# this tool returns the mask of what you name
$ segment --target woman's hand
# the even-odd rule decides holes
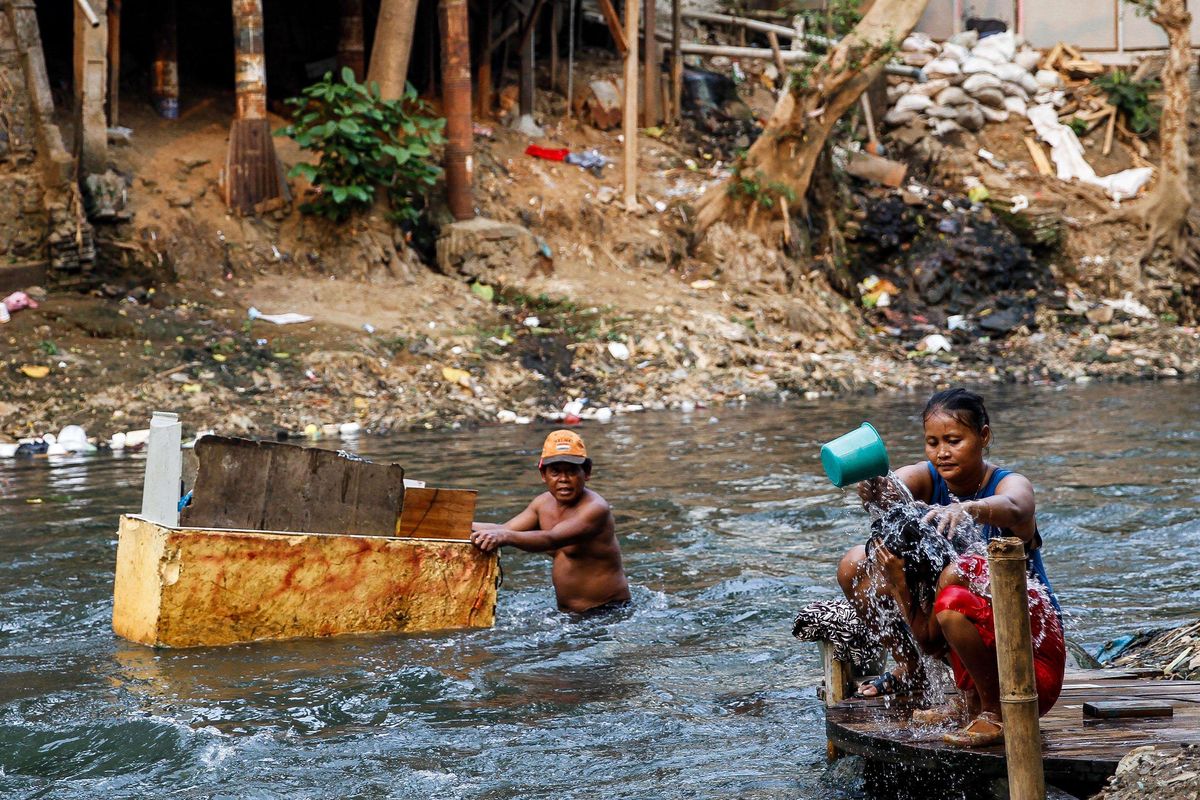
[[[977,500],[943,506],[934,506],[921,520],[926,523],[936,524],[938,533],[949,539],[953,537],[959,526],[968,521],[972,525],[976,522],[980,504]]]

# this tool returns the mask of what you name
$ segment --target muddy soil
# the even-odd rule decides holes
[[[1003,336],[959,331],[950,352],[928,353],[918,342],[944,320],[911,313],[902,321],[862,311],[858,299],[834,292],[822,271],[799,266],[751,237],[719,225],[699,247],[691,238],[692,203],[726,171],[710,142],[644,135],[640,139],[641,186],[635,212],[620,207],[619,137],[566,117],[563,98],[542,90],[538,100],[545,146],[599,150],[611,163],[599,173],[524,155],[528,141],[495,120],[480,126],[476,140],[476,201],[481,215],[526,226],[553,256],[483,299],[461,275],[445,275],[428,265],[431,241],[395,230],[372,214],[337,229],[282,204],[252,218],[228,215],[218,189],[232,98],[214,95],[184,108],[180,121],[168,122],[132,102],[120,117],[134,130],[132,147],[114,147],[115,166],[130,178],[131,222],[99,230],[105,282],[89,294],[53,293],[0,328],[0,432],[9,437],[32,436],[78,422],[96,437],[143,426],[153,409],[180,411],[188,428],[263,435],[355,420],[372,430],[559,417],[565,401],[586,398],[585,411],[701,406],[802,394],[920,388],[953,383],[1080,381],[1101,378],[1179,379],[1200,375],[1200,334],[1164,316],[1094,311],[1107,294],[1063,268],[1093,249],[1071,240],[1049,287],[1041,279],[1012,289],[1040,297]],[[251,305],[266,313],[300,312],[312,322],[280,327],[246,317]],[[948,182],[957,162],[943,153],[931,178]],[[290,166],[302,156],[290,141],[276,138],[280,158]],[[619,62],[591,59],[591,74],[617,74]],[[30,377],[24,366],[48,366],[47,377]],[[444,209],[432,209],[434,222],[448,222]],[[297,199],[307,187],[291,183]]]

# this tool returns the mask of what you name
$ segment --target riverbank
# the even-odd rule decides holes
[[[1070,311],[1039,311],[1039,326],[998,340],[948,339],[949,352],[918,351],[884,331],[865,328],[807,333],[789,326],[788,297],[734,297],[719,285],[703,289],[677,285],[673,296],[650,291],[634,306],[618,307],[604,293],[550,278],[534,282],[529,294],[514,292],[486,300],[461,282],[429,272],[403,293],[387,294],[376,284],[315,276],[264,275],[252,281],[228,281],[220,288],[184,283],[99,297],[67,293],[44,296],[38,308],[20,311],[0,330],[8,349],[0,379],[0,431],[12,438],[55,432],[66,424],[81,424],[102,440],[115,432],[142,427],[154,409],[180,411],[188,428],[264,436],[301,433],[307,426],[357,422],[369,432],[561,418],[565,403],[581,400],[585,419],[605,407],[618,415],[644,409],[713,407],[748,400],[863,392],[921,390],[946,383],[1064,383],[1094,380],[1191,380],[1200,375],[1200,332],[1118,312],[1108,325],[1094,325]],[[312,322],[281,326],[247,317],[251,305],[271,314],[289,311],[313,315]]]

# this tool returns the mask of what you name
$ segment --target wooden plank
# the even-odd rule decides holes
[[[612,0],[597,0],[602,14],[613,38],[619,55],[624,56],[628,48],[627,42],[622,27],[621,21],[619,16],[611,1]]]
[[[1039,144],[1030,137],[1026,136],[1024,142],[1040,175],[1047,176],[1051,176],[1055,174],[1046,155]]]
[[[181,515],[181,525],[203,528],[393,536],[404,505],[403,469],[398,465],[376,464],[344,453],[285,444],[206,435],[198,442],[194,451],[200,464],[191,505]]]
[[[1103,719],[1158,717],[1168,717],[1173,716],[1173,706],[1169,703],[1160,701],[1142,700],[1108,700],[1083,703],[1083,715]]]
[[[469,539],[474,518],[477,496],[477,491],[425,488],[410,488],[405,491],[403,511],[396,524],[395,536],[417,538]]]

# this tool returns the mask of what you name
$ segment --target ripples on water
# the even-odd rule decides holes
[[[160,652],[116,640],[109,631],[116,516],[140,508],[140,456],[4,462],[0,466],[0,797],[79,797],[714,798],[826,798],[855,796],[856,786],[827,779],[816,648],[790,639],[790,621],[800,604],[836,595],[833,569],[843,549],[866,538],[866,523],[852,493],[832,489],[819,472],[818,444],[868,418],[882,431],[896,465],[921,458],[921,396],[912,395],[698,412],[691,417],[648,413],[582,429],[598,465],[592,485],[614,504],[636,609],[621,616],[581,622],[554,611],[547,558],[507,551],[496,628],[421,637],[372,636]],[[1031,478],[1038,492],[1047,570],[1069,615],[1068,634],[1092,644],[1149,623],[1181,622],[1200,613],[1194,566],[1200,558],[1200,393],[1193,384],[1009,390],[988,393],[996,426],[994,460]],[[509,427],[473,432],[413,434],[359,444],[365,456],[402,462],[412,477],[480,490],[481,519],[506,520],[539,489],[533,464],[546,427]]]

